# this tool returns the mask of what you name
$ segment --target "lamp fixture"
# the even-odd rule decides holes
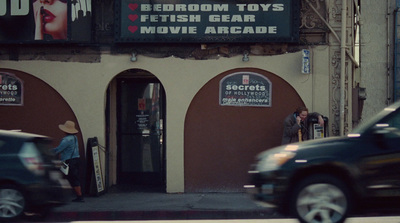
[[[133,52],[130,59],[131,62],[136,62],[137,60],[137,53],[135,52]]]
[[[243,54],[242,62],[243,61],[244,62],[248,62],[249,60],[249,52],[248,51],[244,51]]]

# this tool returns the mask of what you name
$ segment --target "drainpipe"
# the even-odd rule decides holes
[[[390,16],[391,14],[390,9],[390,5],[388,0],[387,2],[387,14],[386,18],[387,26],[387,89],[387,99],[386,104],[387,106],[391,104],[392,96],[390,89],[391,89],[390,81],[391,71],[390,56],[391,51],[390,49],[391,45],[390,36]]]
[[[341,63],[340,84],[340,136],[344,135],[345,124],[344,120],[345,112],[345,90],[346,64],[346,17],[347,19],[346,14],[347,0],[342,0],[342,8],[341,15],[342,19],[341,34]]]
[[[391,86],[392,86],[393,90],[392,94],[393,96],[393,101],[397,101],[399,98],[397,94],[396,95],[397,86],[396,81],[399,74],[398,70],[398,66],[396,62],[397,61],[399,56],[397,52],[397,49],[400,47],[397,39],[398,39],[399,32],[397,27],[398,27],[399,24],[397,20],[399,15],[398,14],[400,9],[399,7],[399,3],[396,3],[396,7],[394,11],[394,17],[393,15],[394,21],[394,42],[393,69],[393,78],[391,79],[393,82]]]

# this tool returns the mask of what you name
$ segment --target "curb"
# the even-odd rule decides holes
[[[89,212],[54,212],[47,214],[46,221],[60,222],[71,221],[80,221],[103,220],[179,220],[212,219],[254,219],[277,218],[276,213],[269,210],[262,211],[258,210],[240,211],[227,210],[223,211],[217,210],[187,210],[183,211],[105,211],[95,212],[97,211]]]

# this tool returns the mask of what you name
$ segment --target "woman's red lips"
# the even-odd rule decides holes
[[[44,22],[47,23],[48,23],[54,20],[55,17],[54,14],[53,14],[49,11],[45,9],[41,10],[41,11],[43,19]]]

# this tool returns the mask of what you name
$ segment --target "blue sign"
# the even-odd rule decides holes
[[[310,52],[310,50],[303,49],[302,52],[302,68],[301,72],[304,74],[310,74],[311,70]]]

